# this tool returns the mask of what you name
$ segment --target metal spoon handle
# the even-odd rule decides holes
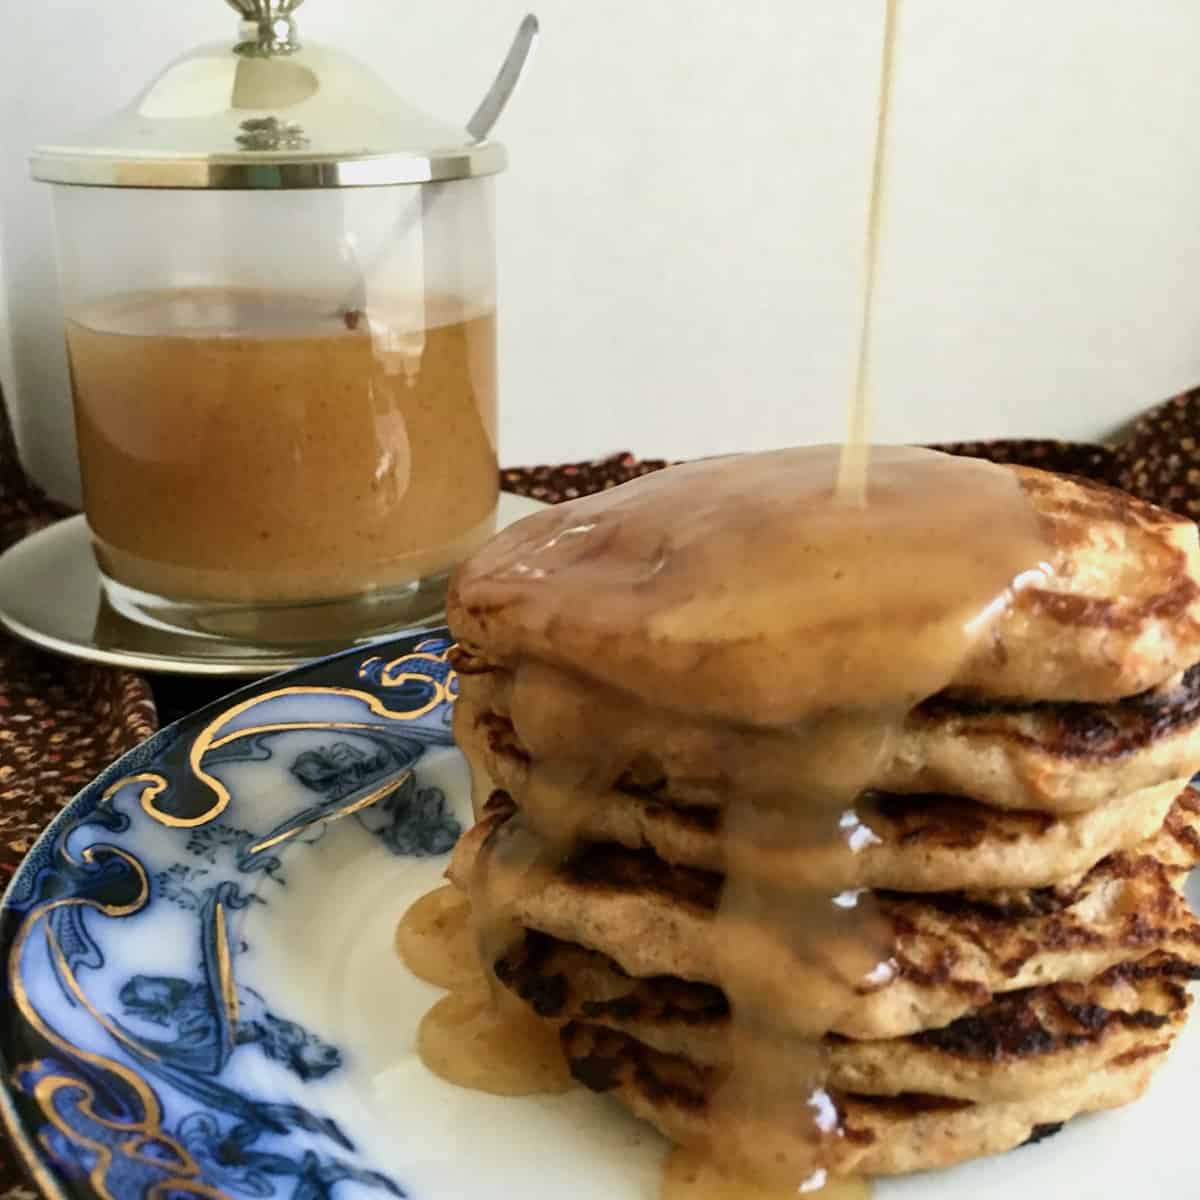
[[[540,32],[538,18],[530,12],[520,23],[512,44],[491,86],[466,126],[466,130],[476,142],[484,141],[514,93],[528,63]],[[335,311],[336,316],[363,309],[366,305],[366,282],[389,247],[403,240],[424,210],[411,206],[386,239],[368,261],[368,267],[360,267],[354,284]],[[233,4],[257,2],[255,0],[228,0]],[[440,191],[434,190],[429,194],[436,198]]]
[[[465,128],[475,141],[483,141],[493,128],[513,94],[522,76],[538,38],[540,28],[537,16],[531,13],[525,16],[519,26],[511,46],[491,86]]]

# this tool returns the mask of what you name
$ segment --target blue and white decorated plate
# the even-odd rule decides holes
[[[395,926],[411,901],[440,883],[449,851],[470,816],[467,772],[449,734],[456,686],[444,630],[353,651],[254,686],[163,731],[109,769],[70,804],[33,849],[12,883],[0,915],[8,994],[0,1031],[3,1117],[39,1184],[53,1200],[175,1200],[186,1195],[292,1200],[508,1200],[655,1200],[664,1143],[604,1099],[581,1090],[562,1096],[507,1099],[459,1089],[430,1075],[415,1056],[415,1028],[441,991],[412,977],[392,949]],[[1055,1138],[984,1163],[878,1186],[878,1200],[1025,1200],[1200,1194],[1192,1151],[1193,1072],[1200,1066],[1200,1029],[1187,1031],[1145,1100],[1128,1110],[1080,1120]]]

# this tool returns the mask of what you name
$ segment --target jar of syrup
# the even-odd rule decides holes
[[[493,531],[498,498],[495,250],[492,177],[506,167],[505,150],[486,135],[519,74],[537,27],[528,17],[491,94],[466,127],[431,118],[403,100],[374,72],[341,52],[308,43],[296,26],[297,0],[228,0],[242,18],[235,38],[176,60],[126,108],[77,141],[37,149],[32,173],[52,186],[85,513],[108,601],[124,617],[199,633],[319,651],[421,620],[439,610],[446,574]]]

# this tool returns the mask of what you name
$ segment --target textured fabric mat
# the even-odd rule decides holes
[[[212,681],[171,679],[152,682],[136,674],[73,662],[30,648],[0,633],[0,880],[6,883],[39,832],[73,794],[115,759],[152,733],[158,725],[155,694],[171,719],[206,702],[215,693]],[[1155,407],[1113,446],[1033,440],[953,444],[941,448],[1006,462],[1021,463],[1093,477],[1195,518],[1200,517],[1200,388]],[[604,490],[665,467],[665,460],[643,460],[627,452],[591,462],[503,470],[500,484],[507,491],[552,503]],[[0,397],[0,550],[69,511],[49,501],[22,473],[3,403]],[[35,1196],[0,1134],[0,1200]]]

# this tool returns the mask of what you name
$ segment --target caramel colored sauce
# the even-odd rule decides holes
[[[555,1031],[502,988],[491,986],[481,967],[469,899],[454,886],[443,886],[418,899],[407,911],[397,927],[394,943],[402,960],[417,977],[451,990],[424,1015],[417,1033],[417,1052],[425,1066],[441,1078],[462,1087],[507,1096],[562,1093],[574,1087]]]
[[[823,1200],[869,1200],[871,1186],[864,1178],[850,1177],[822,1180],[818,1177],[800,1193],[795,1186],[760,1185],[744,1177],[729,1175],[710,1158],[694,1150],[678,1147],[669,1153],[664,1163],[659,1200],[795,1200],[799,1194],[819,1197]]]
[[[289,294],[199,288],[113,297],[73,315],[67,327],[85,506],[102,568],[120,583],[169,598],[244,602],[321,600],[403,585],[445,571],[491,535],[498,496],[494,312],[464,314],[461,305],[428,297],[415,306],[379,304],[349,320],[313,299]]]
[[[472,926],[469,900],[457,887],[446,885],[424,895],[408,909],[397,928],[395,936],[396,949],[404,963],[417,977],[446,989],[478,987],[484,979],[478,955],[475,934]]]
[[[446,1081],[468,1088],[504,1096],[564,1093],[574,1086],[555,1029],[540,1019],[521,1002],[501,988],[480,987],[454,991],[439,1000],[421,1021],[417,1041],[418,1054],[427,1068]]]
[[[867,710],[912,703],[945,686],[945,631],[977,630],[995,616],[1018,577],[1037,568],[1044,554],[1036,518],[1012,473],[993,464],[905,447],[874,447],[865,506],[838,495],[840,447],[818,445],[674,466],[626,486],[536,513],[499,534],[460,568],[451,584],[448,606],[460,641],[485,645],[491,661],[521,671],[527,663],[544,663],[629,693],[652,707],[732,724],[779,729],[807,720],[817,711]]]

